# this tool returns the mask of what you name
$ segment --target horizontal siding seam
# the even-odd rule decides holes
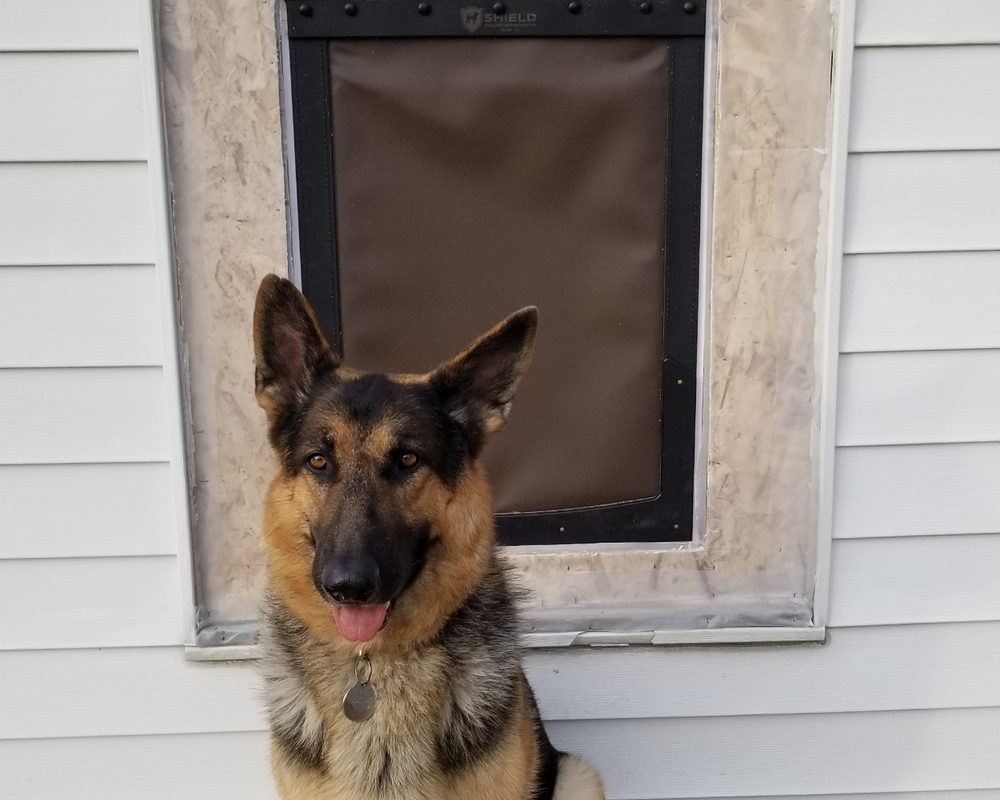
[[[862,156],[867,155],[879,156],[888,155],[909,155],[925,153],[929,155],[935,155],[953,153],[1000,153],[1000,148],[992,147],[986,148],[956,148],[930,149],[924,148],[909,150],[903,149],[864,151],[849,151],[849,156],[860,155]],[[52,163],[50,162],[39,162],[42,163]]]
[[[932,42],[889,42],[885,43],[873,42],[855,42],[854,47],[855,51],[864,50],[886,50],[922,48],[927,49],[950,48],[991,48],[1000,46],[1000,39],[989,39],[985,40],[955,41],[938,43]]]
[[[35,737],[0,739],[0,743],[43,741],[49,742],[62,741],[70,742],[97,739],[117,740],[133,738],[139,739],[152,738],[203,736],[267,732],[265,727],[259,728],[236,728],[232,729],[222,728],[210,731],[193,731],[187,732],[183,731],[159,733],[146,733],[104,734],[89,736],[69,736]]]
[[[881,447],[908,447],[912,446],[916,447],[937,445],[960,444],[995,444],[1000,442],[1000,439],[949,439],[947,440],[928,440],[897,442],[888,442],[880,443],[862,442],[850,444],[837,444],[835,448],[840,449],[866,447],[872,448]],[[855,355],[864,355],[865,353],[852,354]],[[928,352],[941,352],[939,351],[925,351]]]
[[[144,369],[159,368],[163,365],[158,363],[147,365],[105,365],[83,366],[53,366],[49,365],[31,366],[18,366],[0,367],[0,371],[10,371],[33,372],[48,370],[71,371],[102,370],[121,370]],[[989,348],[992,349],[1000,349],[1000,348]]]
[[[899,255],[903,256],[916,254],[939,255],[976,253],[1000,253],[1000,248],[973,248],[975,249],[961,250],[948,249],[942,250],[929,249],[914,251],[859,251],[843,254],[846,256],[854,257],[871,256],[886,256]]]
[[[967,249],[962,248],[938,249],[919,248],[910,250],[903,250],[896,248],[888,250],[872,250],[868,249],[850,250],[844,250],[843,257],[858,256],[897,255],[925,254],[926,253],[967,253],[1000,252],[995,248],[971,247]]]
[[[80,270],[94,269],[96,267],[103,267],[107,269],[119,269],[123,270],[134,269],[156,269],[156,265],[152,262],[130,261],[129,263],[113,264],[0,264],[0,272],[7,270],[33,270],[38,269],[71,270],[75,269]]]
[[[938,533],[903,535],[872,535],[848,536],[838,535],[835,531],[833,537],[834,541],[850,541],[854,542],[861,541],[881,540],[902,541],[920,539],[920,540],[937,538],[948,539],[953,537],[964,536],[974,537],[983,536],[1000,535],[1000,529],[995,530],[969,531],[950,531],[946,533]]]
[[[890,623],[876,622],[869,624],[855,622],[851,624],[841,626],[827,624],[826,629],[828,634],[843,630],[862,628],[866,629],[896,627],[901,628],[911,628],[916,626],[937,625],[963,625],[1000,623],[1000,615],[996,616],[964,617],[959,619],[927,620],[921,619],[910,621],[895,621]],[[798,646],[796,643],[779,645],[782,646]]]
[[[828,644],[812,641],[797,642],[760,643],[746,644],[720,643],[680,645],[622,645],[612,648],[577,646],[532,649],[531,654],[587,651],[597,657],[604,652],[634,649],[643,651],[658,650],[667,653],[678,650],[731,651],[747,649],[780,649],[823,648]],[[0,648],[0,652],[11,653],[32,653],[75,652],[83,651],[96,652],[163,650],[177,652],[183,657],[184,644],[158,643],[154,644],[123,644],[92,646],[80,646]],[[863,624],[827,625],[827,630],[838,632],[855,630],[888,629],[910,629],[917,627],[1000,625],[1000,619],[941,620]],[[208,669],[246,669],[248,665],[256,663],[256,659],[241,658],[232,661],[195,662]],[[123,556],[121,558],[173,558],[171,555]],[[26,559],[0,559],[0,563],[11,561],[45,561],[54,559],[40,558]],[[923,537],[884,537],[889,538],[948,538],[948,534]],[[859,712],[827,712],[832,713],[863,713]],[[1000,706],[980,706],[988,709]],[[777,714],[757,716],[785,716]],[[77,560],[72,557],[63,560]]]
[[[150,266],[157,266],[153,264],[143,264],[134,259],[119,261],[107,258],[91,261],[78,261],[68,265],[64,260],[56,262],[38,261],[0,262],[0,270],[7,268],[22,269],[67,267],[65,268],[111,267]],[[0,162],[0,166],[4,166],[4,162]],[[83,164],[89,162],[79,162]]]
[[[148,164],[148,158],[143,157],[141,158],[110,158],[88,159],[70,159],[60,158],[49,160],[40,160],[36,159],[28,160],[21,160],[17,159],[11,160],[0,159],[0,164],[4,165],[29,166],[41,165],[45,166],[62,165],[95,164],[107,164],[111,165],[120,164],[132,164],[143,163]]]
[[[612,653],[632,648],[643,651],[658,650],[667,653],[683,649],[703,651],[731,651],[735,653],[748,649],[824,648],[826,644],[814,642],[783,642],[779,643],[730,644],[723,643],[688,645],[624,645],[611,648],[578,646],[531,649],[531,655],[587,651],[598,657],[604,653]],[[76,652],[81,651],[101,652],[106,651],[145,651],[156,650],[175,652],[183,658],[184,644],[129,644],[128,645],[67,647],[56,648],[30,647],[4,651],[23,653],[52,653],[58,651]],[[837,626],[835,630],[840,631],[905,628],[910,629],[915,626],[938,627],[944,626],[971,627],[986,625],[996,625],[1000,634],[1000,620],[963,620],[959,621],[931,621],[866,625],[849,625]],[[186,662],[200,669],[220,669],[224,668],[245,669],[255,660],[240,659],[232,661],[204,662]],[[131,556],[136,559],[143,556]],[[24,559],[29,560],[46,560],[42,559]]]
[[[171,553],[162,554],[136,555],[85,556],[26,557],[0,558],[0,563],[7,564],[13,564],[19,562],[46,562],[61,561],[72,562],[95,559],[119,561],[125,559],[142,560],[175,558],[177,554]],[[54,648],[58,649],[102,649],[100,648]]]
[[[0,47],[0,55],[79,55],[124,53],[138,55],[140,51],[138,48],[116,48],[104,49],[100,48],[92,49],[85,48],[55,49],[13,49]]]
[[[100,361],[95,357],[90,360],[94,363],[73,363],[69,361],[53,361],[42,364],[14,365],[10,366],[0,365],[0,373],[7,370],[38,371],[49,369],[121,369],[152,368],[163,367],[163,359],[137,359],[126,362],[113,363],[106,361]]]
[[[77,48],[63,49],[55,47],[54,48],[32,49],[18,49],[0,48],[0,55],[20,55],[24,54],[47,55],[78,54],[101,54],[114,53],[139,54],[138,48],[104,48],[96,47],[92,49],[85,49]]]
[[[1000,354],[1000,347],[966,348],[953,348],[935,349],[930,350],[922,349],[902,352],[929,353],[933,353],[939,355],[950,352],[955,353],[962,353],[971,350],[992,351]],[[862,355],[868,355],[869,351],[859,354]]]
[[[167,459],[155,459],[151,460],[117,461],[94,460],[96,461],[46,462],[4,462],[0,463],[0,471],[7,469],[15,469],[19,467],[71,466],[77,466],[126,465],[157,464],[167,464],[172,463]],[[7,368],[10,369],[22,369],[20,368]],[[105,370],[108,367],[100,367]],[[61,367],[55,369],[66,369]]]
[[[806,712],[791,712],[780,714],[715,714],[695,716],[598,717],[561,717],[555,720],[543,718],[543,723],[585,723],[598,724],[619,722],[665,720],[685,722],[695,720],[757,719],[761,720],[776,718],[792,720],[804,717],[829,718],[853,715],[864,716],[906,713],[916,714],[949,711],[981,711],[998,710],[1000,706],[952,706],[945,708],[939,707],[892,709],[878,709],[854,711]],[[269,733],[267,723],[255,726],[236,726],[220,725],[209,730],[197,728],[169,731],[114,733],[68,736],[64,735],[54,736],[41,735],[13,737],[0,737],[0,745],[18,742],[49,742],[57,740],[82,741],[93,739],[122,739],[148,737],[216,735],[247,733]]]
[[[683,721],[708,720],[718,721],[727,719],[790,720],[806,717],[818,718],[908,714],[913,715],[945,713],[951,711],[986,711],[999,710],[1000,706],[990,705],[978,705],[929,708],[882,709],[847,711],[771,713],[767,714],[743,714],[676,717],[677,716],[626,717],[574,718],[562,717],[557,720],[548,720],[543,717],[544,723],[595,723],[599,724],[621,722],[661,720],[679,720]],[[4,743],[40,741],[83,741],[93,739],[108,739],[115,740],[133,738],[189,736],[205,736],[247,733],[267,733],[269,729],[266,723],[255,726],[219,726],[210,730],[186,730],[140,733],[105,733],[90,735],[66,736],[36,736],[0,738],[0,746]]]
[[[842,349],[838,351],[840,355],[868,355],[910,353],[940,353],[951,352],[960,353],[964,352],[995,351],[1000,348],[990,345],[957,348],[953,346],[947,346],[939,348],[928,347],[912,348],[892,348],[862,349]]]
[[[153,549],[140,553],[116,553],[112,552],[104,553],[97,552],[74,555],[66,555],[8,556],[0,555],[0,563],[9,564],[19,562],[43,562],[66,561],[111,560],[118,561],[122,559],[176,558],[178,554],[176,549],[163,549]],[[850,541],[858,541],[866,537],[852,537]],[[61,649],[93,649],[91,648],[57,648]],[[4,650],[1,644],[0,650]]]
[[[997,147],[965,147],[957,148],[953,147],[936,149],[923,147],[911,149],[856,149],[849,150],[849,155],[869,155],[905,154],[924,153],[930,154],[947,153],[981,153],[1000,152]]]
[[[69,460],[47,461],[25,461],[21,460],[11,461],[0,460],[0,468],[35,467],[80,466],[91,464],[110,464],[123,465],[146,464],[170,464],[169,459],[153,459],[143,457],[130,460],[126,458],[110,461]],[[928,444],[940,444],[940,442],[934,442]],[[860,445],[864,446],[874,446],[872,445]],[[964,444],[965,442],[955,442]]]
[[[117,164],[140,163],[148,163],[148,159],[136,157],[138,158],[116,158],[112,159],[104,158],[88,158],[84,159],[80,158],[70,160],[62,159],[21,161],[23,160],[6,160],[0,159],[0,164],[20,165],[53,164]]]

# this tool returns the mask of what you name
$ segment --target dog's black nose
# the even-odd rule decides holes
[[[321,593],[334,603],[365,603],[372,599],[378,589],[378,567],[374,561],[359,558],[355,559],[338,559],[325,565],[320,572],[317,584]]]

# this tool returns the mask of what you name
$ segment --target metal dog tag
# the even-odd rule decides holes
[[[345,694],[342,705],[345,716],[352,721],[360,722],[370,719],[374,714],[377,697],[375,692],[369,684],[372,671],[372,666],[367,656],[361,655],[355,663],[355,676],[356,682]]]
[[[375,693],[368,684],[356,683],[345,695],[343,701],[343,710],[346,717],[355,722],[360,722],[370,719],[374,714],[376,698]]]

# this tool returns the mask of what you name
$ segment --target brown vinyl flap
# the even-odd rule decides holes
[[[397,372],[426,372],[508,314],[530,303],[540,308],[540,327],[534,363],[519,391],[508,427],[487,448],[486,463],[495,487],[498,511],[555,510],[632,500],[657,495],[659,485],[664,264],[665,160],[669,44],[647,39],[524,39],[339,41],[331,45],[338,247],[344,352],[347,362],[359,368]]]

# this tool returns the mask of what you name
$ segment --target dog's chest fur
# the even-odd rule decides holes
[[[277,669],[269,674],[267,688],[268,705],[272,710],[272,725],[280,744],[302,767],[322,772],[335,797],[364,799],[410,797],[414,787],[427,785],[436,773],[438,732],[435,723],[439,718],[444,695],[443,656],[440,652],[424,652],[419,659],[403,657],[390,666],[377,657],[372,659],[373,672],[370,683],[377,697],[374,717],[358,724],[347,719],[340,706],[344,694],[355,682],[352,666],[310,658],[303,672]]]
[[[276,746],[297,769],[314,772],[337,800],[417,800],[443,797],[442,781],[490,753],[511,725],[521,672],[515,619],[506,615],[511,602],[505,590],[494,598],[488,585],[449,624],[438,641],[414,650],[384,655],[373,651],[371,685],[377,696],[374,717],[358,724],[343,716],[342,697],[355,682],[354,665],[330,653],[277,603],[268,609],[264,640],[265,696]]]

